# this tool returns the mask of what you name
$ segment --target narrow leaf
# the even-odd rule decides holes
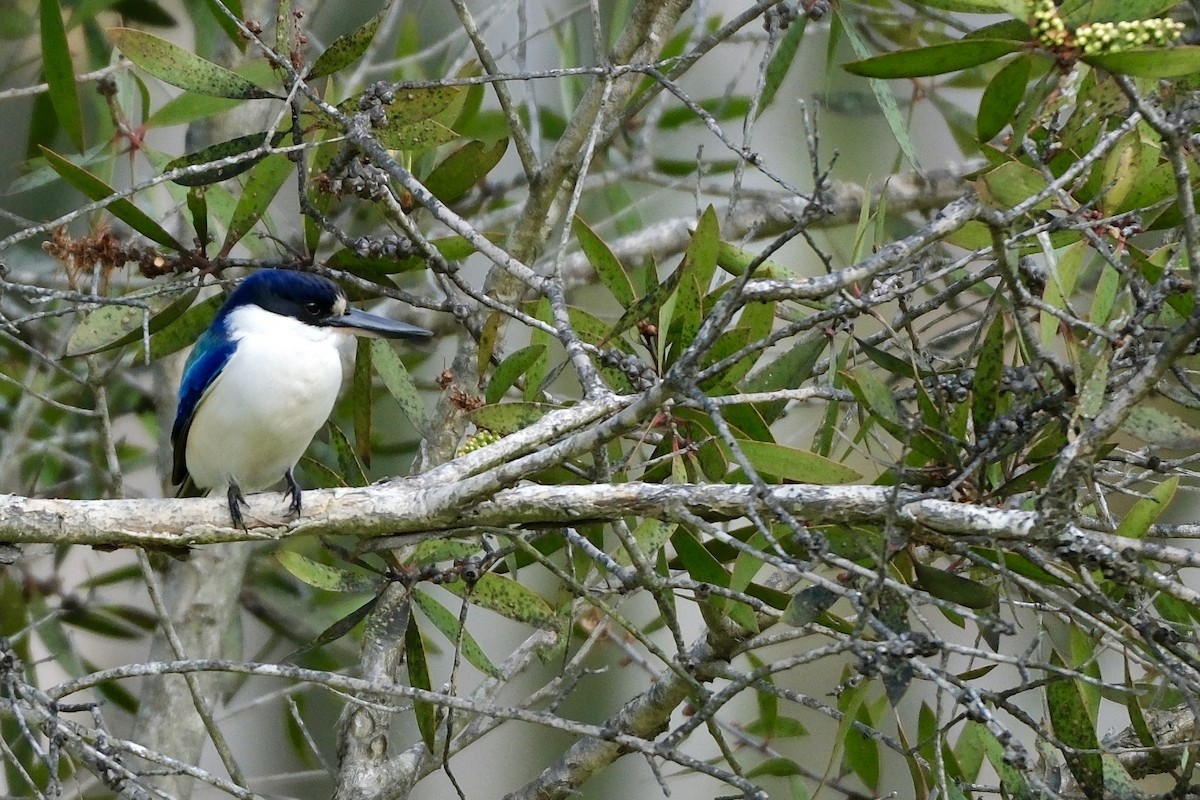
[[[288,550],[280,550],[274,554],[277,561],[292,575],[306,584],[326,591],[346,593],[374,593],[377,589],[378,577],[341,569],[314,561],[296,552]]]
[[[72,332],[64,354],[69,357],[91,354],[123,346],[138,340],[144,335],[143,322],[146,314],[150,315],[148,326],[151,335],[164,328],[182,316],[198,294],[198,288],[192,288],[180,294],[161,293],[140,299],[145,308],[129,305],[106,305],[88,314]]]
[[[921,587],[935,597],[953,602],[972,609],[989,609],[998,607],[998,595],[994,590],[968,578],[915,561],[913,565],[916,578]]]
[[[891,79],[921,77],[951,72],[983,64],[1020,49],[1022,44],[1008,40],[965,39],[931,46],[897,51],[846,64],[844,68],[849,72],[864,77],[880,79]]]
[[[1005,326],[1003,316],[998,313],[991,323],[977,354],[972,397],[972,415],[976,437],[982,436],[996,416],[999,400],[999,386],[1004,366],[1004,342]]]
[[[460,644],[462,655],[469,663],[482,673],[495,678],[502,678],[502,672],[491,661],[469,631],[460,630],[458,617],[431,596],[419,590],[414,590],[413,598],[418,608],[442,635],[452,644]]]
[[[1147,497],[1140,498],[1127,513],[1117,529],[1116,535],[1128,538],[1142,538],[1167,508],[1172,500],[1179,485],[1179,476],[1176,475],[1164,481],[1153,488]]]
[[[85,143],[82,115],[69,46],[58,0],[40,0],[40,30],[43,72],[47,80],[49,97],[59,123],[77,150],[83,152]],[[5,9],[4,15],[12,14],[14,9]]]
[[[1067,678],[1055,678],[1049,679],[1044,690],[1051,726],[1056,737],[1070,749],[1063,749],[1063,757],[1084,795],[1090,798],[1105,797],[1104,771],[1101,755],[1095,752],[1099,746],[1094,720],[1090,717],[1089,706],[1077,681]],[[1065,666],[1057,653],[1052,653],[1051,664],[1060,667]]]
[[[799,19],[794,19],[788,27],[786,32],[778,44],[767,66],[763,90],[758,111],[759,115],[771,105],[780,87],[796,60],[796,56],[805,31],[808,19],[807,15],[799,15]]]
[[[391,3],[387,2],[377,14],[357,29],[334,40],[316,60],[306,77],[310,80],[338,72],[361,58],[366,52],[389,10]]]
[[[92,200],[102,200],[116,194],[116,190],[98,177],[45,147],[41,147],[42,153],[52,168],[69,183]],[[119,198],[111,201],[106,207],[108,211],[148,238],[166,247],[182,252],[187,249],[157,223],[127,198]]]
[[[591,229],[582,218],[577,216],[574,223],[574,230],[582,251],[598,277],[624,310],[629,309],[635,301],[634,289],[627,273],[622,265],[602,238]]]
[[[219,294],[208,298],[189,308],[174,321],[166,325],[156,333],[151,334],[149,359],[154,360],[178,351],[192,344],[209,325],[226,298]]]
[[[1021,54],[999,70],[989,83],[981,98],[976,123],[976,131],[980,142],[988,142],[1000,133],[1012,121],[1018,105],[1023,97],[1032,67],[1032,61],[1030,57]]]
[[[410,615],[405,633],[405,658],[410,686],[428,691],[432,690],[432,683],[424,645],[415,617]],[[437,726],[437,709],[433,704],[422,700],[415,700],[413,710],[423,742],[432,751],[435,745]]]
[[[275,98],[275,94],[264,89],[238,74],[193,54],[166,40],[137,29],[117,27],[108,29],[109,37],[125,56],[148,73],[174,86],[203,94],[240,99]]]
[[[291,171],[293,164],[287,156],[277,153],[266,157],[254,167],[245,183],[235,211],[227,229],[225,238],[220,251],[221,256],[227,256],[238,242],[250,231],[263,215],[276,196]]]
[[[504,395],[516,382],[546,351],[545,345],[529,345],[510,354],[502,360],[493,373],[486,388],[485,395],[485,401],[489,404],[495,404],[500,402]]]
[[[444,203],[451,203],[461,198],[489,174],[506,152],[509,140],[502,138],[489,146],[481,141],[470,141],[450,154],[434,168],[424,182],[431,193]]]
[[[553,627],[556,623],[554,611],[545,600],[531,589],[519,582],[508,577],[489,572],[484,574],[470,587],[469,596],[464,582],[447,583],[444,588],[461,597],[468,597],[470,604],[490,610],[509,619],[538,627]]]
[[[372,422],[372,363],[370,343],[368,339],[358,338],[356,342],[356,355],[349,393],[354,435],[355,453],[364,466],[370,467]]]
[[[742,440],[737,443],[756,471],[781,479],[804,483],[823,484],[842,484],[851,483],[861,478],[861,474],[837,462],[811,452],[768,442]]]
[[[501,403],[480,407],[469,412],[467,418],[478,427],[503,435],[508,435],[531,425],[539,420],[547,413],[558,407],[550,404],[522,402],[523,403]],[[538,360],[535,356],[534,363]]]
[[[371,339],[373,367],[389,392],[396,400],[401,410],[416,430],[423,434],[428,431],[430,425],[427,412],[416,387],[398,355],[385,339]]]
[[[164,166],[164,172],[210,164],[218,161],[231,160],[262,147],[268,137],[265,132],[238,137],[212,145],[174,159]],[[210,184],[234,177],[250,169],[268,156],[265,152],[252,156],[188,173],[172,179],[175,184],[186,186],[197,186]],[[286,132],[277,132],[271,141],[271,147],[276,145],[285,137]]]

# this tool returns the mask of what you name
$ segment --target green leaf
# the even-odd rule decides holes
[[[662,305],[659,326],[660,334],[665,333],[666,337],[660,343],[664,350],[669,346],[671,358],[666,359],[668,363],[679,357],[686,348],[691,345],[701,325],[703,310],[703,302],[716,269],[717,256],[720,249],[719,227],[715,211],[711,205],[702,213],[678,271],[680,275],[678,289],[673,298],[674,302],[666,302]]]
[[[812,375],[812,371],[828,344],[828,339],[823,335],[814,335],[809,338],[800,340],[787,351],[749,377],[743,384],[744,392],[768,392],[797,388]],[[761,403],[756,406],[767,423],[774,422],[783,412],[788,401],[780,400],[767,403]]]
[[[856,776],[873,791],[878,790],[881,773],[880,753],[878,741],[864,733],[862,728],[847,726],[843,742],[844,748],[845,763]],[[847,713],[847,721],[852,719],[869,730],[877,728],[877,723],[873,718],[867,703],[859,701],[855,714]],[[864,682],[863,689],[870,685]]]
[[[623,266],[600,236],[593,231],[578,215],[574,222],[574,230],[582,251],[598,277],[624,310],[628,309],[634,304],[635,298],[634,289],[628,275]]]
[[[340,480],[339,485],[348,486],[366,486],[369,482],[366,475],[366,470],[355,449],[344,432],[338,424],[331,420],[327,424],[331,446],[337,459],[340,473]]]
[[[386,106],[386,122],[382,125],[372,129],[376,131],[399,128],[432,118],[451,107],[462,95],[464,87],[452,86],[438,86],[434,87],[408,88],[397,89],[394,102]],[[351,114],[357,111],[358,99],[353,97],[339,103],[338,107],[343,113]],[[322,117],[318,123],[336,130],[335,122]]]
[[[284,658],[283,662],[293,662],[303,655],[311,651],[344,637],[373,611],[378,602],[378,596],[371,599],[337,620],[322,631],[314,638]]]
[[[991,588],[965,577],[914,561],[914,573],[921,588],[934,597],[952,602],[973,609],[980,610],[997,608],[999,600],[997,593]]]
[[[65,351],[65,356],[71,357],[91,354],[123,346],[143,337],[143,323],[146,314],[150,315],[148,326],[152,334],[164,328],[184,314],[198,294],[198,288],[191,288],[181,294],[165,292],[144,297],[126,296],[126,300],[139,300],[146,308],[128,305],[105,305],[88,314],[73,330]]]
[[[292,169],[294,163],[284,154],[277,153],[268,156],[254,167],[245,183],[236,208],[227,228],[226,235],[220,251],[222,257],[229,255],[235,245],[250,231],[263,215],[280,190]]]
[[[992,204],[1006,209],[1017,206],[1029,198],[1043,191],[1046,187],[1046,180],[1042,173],[1024,164],[1013,161],[1002,164],[989,171],[979,178],[977,185],[981,186],[983,199]],[[1034,207],[1039,210],[1048,207],[1050,200],[1044,199]]]
[[[521,402],[523,403],[500,403],[481,407],[468,412],[467,418],[478,427],[503,435],[514,433],[537,422],[550,411],[555,410],[558,406],[542,403]]]
[[[784,757],[772,757],[761,762],[746,772],[746,778],[754,778],[762,776],[782,777],[796,775],[804,775],[805,773],[794,760]]]
[[[187,192],[186,203],[193,228],[196,234],[196,240],[201,253],[206,252],[209,239],[208,214],[208,208],[206,192],[202,188],[194,187]]]
[[[422,636],[415,618],[410,615],[405,633],[405,659],[410,685],[415,688],[432,691],[431,677]],[[437,727],[437,709],[434,704],[423,700],[414,700],[414,714],[423,742],[432,751],[435,746]]]
[[[189,91],[184,91],[169,100],[152,113],[145,121],[147,128],[158,128],[190,123],[226,112],[236,108],[243,103],[245,99],[221,97]],[[236,67],[235,72],[255,84],[261,84],[273,80],[274,74],[272,65],[264,59],[255,61]]]
[[[903,422],[903,414],[893,392],[875,371],[857,367],[851,374],[843,377],[854,380],[850,387],[858,399],[865,404],[872,416],[893,426],[901,426]]]
[[[890,130],[906,160],[920,173],[921,169],[914,144],[905,117],[901,113],[897,101],[885,81],[871,78],[869,85],[883,113]],[[870,52],[865,42],[852,21],[847,24],[841,19],[840,9],[835,17],[840,23],[839,28],[846,36],[859,59],[866,59]]]
[[[659,550],[671,538],[676,525],[652,518],[646,518],[633,530],[632,535],[643,555],[653,562]],[[633,562],[627,550],[623,549],[614,556],[621,565],[629,565]]]
[[[759,254],[737,247],[723,240],[719,245],[718,260],[718,266],[732,275],[741,276],[753,262],[758,264],[755,270],[755,277],[789,280],[798,278],[795,271],[777,261],[769,259],[760,260]]]
[[[1004,366],[1004,343],[1005,327],[1003,315],[997,314],[989,327],[976,356],[972,398],[972,415],[976,437],[982,436],[996,416],[999,399],[999,385]]]
[[[151,336],[149,357],[152,361],[180,350],[192,344],[211,323],[226,298],[223,294],[217,294],[189,308],[176,319]],[[143,356],[140,351],[134,361]]]
[[[838,601],[839,595],[826,587],[813,585],[806,587],[792,596],[782,616],[782,621],[786,624],[793,627],[801,627],[815,621]]]
[[[805,32],[808,19],[807,15],[799,15],[799,19],[793,19],[786,32],[779,42],[767,65],[763,89],[758,110],[759,115],[771,105],[780,87],[796,60],[796,55]]]
[[[1147,497],[1140,498],[1126,514],[1116,531],[1117,536],[1141,539],[1167,508],[1172,500],[1179,485],[1179,476],[1173,476],[1154,487]]]
[[[974,13],[993,14],[1003,10],[1004,4],[997,0],[921,0],[920,5],[947,11]]]
[[[1140,182],[1144,147],[1139,131],[1133,131],[1122,138],[1106,157],[1101,171],[1103,192],[1100,203],[1103,210],[1109,213],[1120,207],[1133,188]]]
[[[546,601],[531,589],[512,578],[489,572],[484,574],[470,588],[468,601],[473,605],[485,608],[509,619],[534,626],[552,628],[557,624],[554,611]],[[447,590],[461,597],[468,597],[467,587],[463,580],[443,585]]]
[[[508,138],[502,138],[490,145],[480,141],[470,141],[450,154],[432,170],[423,182],[427,189],[436,197],[444,203],[452,203],[462,197],[489,174],[506,152],[509,142]]]
[[[90,172],[74,164],[60,155],[43,146],[41,150],[49,165],[65,180],[92,200],[99,201],[116,194],[116,190]],[[111,201],[106,207],[109,212],[148,238],[164,246],[180,252],[187,249],[156,222],[127,198],[119,198]]]
[[[344,593],[374,593],[378,588],[380,577],[341,569],[314,561],[296,552],[288,550],[279,550],[274,553],[276,560],[291,574],[304,583],[325,591]]]
[[[913,364],[906,360],[873,346],[869,342],[854,336],[855,341],[869,359],[890,374],[900,377],[915,380],[920,377]]]
[[[427,412],[416,387],[396,351],[383,339],[371,339],[373,365],[388,391],[396,400],[401,410],[418,432],[422,434],[429,430],[430,425]]]
[[[453,645],[460,645],[463,657],[479,671],[494,678],[502,678],[503,674],[490,660],[469,631],[460,631],[458,616],[449,611],[446,607],[431,596],[419,590],[414,590],[413,598],[418,608],[442,635]]]
[[[1168,48],[1151,48],[1085,56],[1081,60],[1094,67],[1098,67],[1112,73],[1147,78],[1177,78],[1200,72],[1200,46],[1176,46]]]
[[[136,29],[119,27],[107,29],[109,37],[125,56],[148,73],[174,86],[203,94],[240,99],[277,98],[275,94],[264,89],[238,74],[193,54],[164,39]]]
[[[1112,22],[1140,20],[1157,16],[1180,4],[1177,0],[1064,0],[1059,7],[1059,14],[1070,29],[1088,22]]]
[[[668,299],[672,297],[678,286],[682,272],[681,268],[675,270],[661,283],[650,289],[625,312],[612,327],[608,337],[613,339],[640,322],[653,319]],[[646,274],[647,281],[656,281],[653,269],[647,269]]]
[[[695,533],[685,525],[678,525],[671,537],[671,542],[682,565],[692,579],[699,582],[727,588],[729,586],[730,576],[723,566],[703,545]],[[725,607],[724,598],[714,596],[709,601],[719,608]]]
[[[1051,724],[1055,736],[1067,747],[1062,751],[1063,759],[1086,797],[1105,797],[1104,771],[1101,755],[1096,751],[1099,747],[1094,721],[1090,716],[1088,703],[1077,681],[1063,677],[1051,677],[1045,685],[1044,693]],[[1051,653],[1051,663],[1058,667],[1066,666],[1056,651]],[[1094,752],[1078,752],[1089,750]]]
[[[837,462],[811,452],[768,442],[739,440],[738,445],[750,463],[758,472],[784,480],[825,485],[851,483],[862,478],[861,474]]]
[[[740,96],[709,98],[699,101],[698,105],[712,116],[716,121],[733,120],[740,120],[749,112],[750,100],[747,96]],[[683,107],[672,107],[663,113],[659,120],[658,127],[663,130],[674,130],[699,119],[696,114],[690,107]]]
[[[1161,447],[1184,448],[1200,445],[1200,430],[1172,414],[1147,405],[1137,405],[1121,425],[1121,429],[1148,444]]]
[[[48,86],[48,93],[58,121],[77,151],[83,151],[85,147],[83,121],[69,45],[58,0],[40,0],[41,63]],[[13,9],[5,8],[3,15],[13,14]]]
[[[379,142],[389,149],[395,150],[420,151],[435,148],[461,138],[454,130],[437,120],[427,119],[418,122],[395,126],[390,125],[375,129],[373,132]]]
[[[490,405],[499,403],[503,396],[530,367],[541,357],[546,353],[546,346],[537,344],[527,346],[512,353],[502,360],[493,373],[486,388],[485,395],[485,401]]]
[[[989,83],[982,95],[976,121],[976,131],[980,142],[988,142],[996,136],[1012,122],[1017,108],[1024,95],[1032,67],[1032,59],[1026,55],[1019,55],[998,71]]]
[[[372,422],[373,417],[371,352],[369,340],[358,336],[356,340],[356,354],[349,392],[349,399],[354,435],[355,454],[365,466],[370,467]]]
[[[262,147],[267,139],[267,132],[263,132],[239,137],[209,146],[195,152],[173,159],[164,166],[164,172],[210,164],[216,161],[234,158]],[[238,161],[192,172],[172,179],[174,183],[184,186],[199,186],[218,182],[238,175],[250,169],[267,157],[267,152]],[[278,144],[287,132],[276,132],[270,143],[272,147]]]
[[[355,62],[365,54],[379,27],[389,10],[391,3],[387,2],[379,12],[356,30],[338,37],[322,52],[308,72],[306,79],[310,80],[337,72]]]
[[[921,77],[947,73],[984,64],[1021,49],[1020,43],[1007,40],[965,39],[926,47],[902,50],[884,54],[843,65],[846,70],[859,76],[878,79],[891,79]]]

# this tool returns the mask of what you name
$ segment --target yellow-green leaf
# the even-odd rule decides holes
[[[377,589],[378,577],[350,571],[319,563],[293,551],[281,549],[274,554],[276,559],[288,572],[301,581],[313,587],[327,591],[345,593],[372,593]]]
[[[108,29],[109,37],[125,56],[146,72],[174,86],[203,94],[240,99],[273,98],[278,96],[238,74],[187,51],[169,41],[137,29],[117,27]]]

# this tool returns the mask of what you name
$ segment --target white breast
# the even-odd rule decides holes
[[[228,320],[238,348],[198,405],[186,444],[186,464],[198,488],[224,490],[232,479],[245,492],[261,491],[281,480],[287,470],[293,468],[331,412],[341,385],[343,370],[338,345],[343,336],[335,330],[310,326],[291,318],[270,313],[255,305],[235,309]]]

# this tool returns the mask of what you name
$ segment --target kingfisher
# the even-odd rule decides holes
[[[333,281],[314,274],[282,269],[264,269],[251,274],[231,293],[206,331],[199,338],[186,363],[178,397],[178,409],[172,430],[173,460],[172,483],[182,484],[181,495],[191,485],[209,495],[225,490],[233,525],[246,529],[241,507],[249,507],[243,493],[262,491],[283,479],[291,515],[301,515],[301,489],[294,476],[294,467],[332,411],[343,381],[342,343],[350,336],[428,339],[432,331],[351,308],[345,294]]]

